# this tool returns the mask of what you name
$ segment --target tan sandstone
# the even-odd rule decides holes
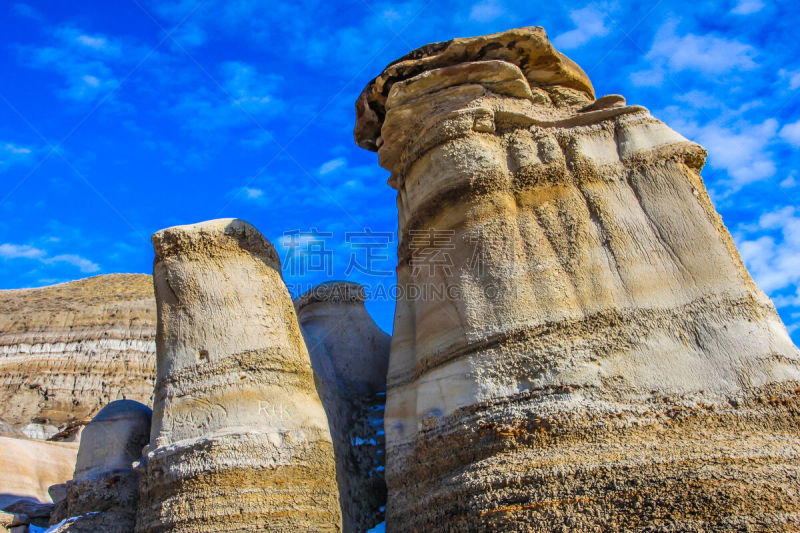
[[[384,520],[383,508],[386,502],[386,488],[383,470],[385,465],[383,421],[390,336],[380,329],[365,308],[365,292],[360,284],[342,281],[332,281],[314,287],[295,301],[299,323],[309,352],[318,392],[326,412],[332,435],[336,461],[337,484],[339,489],[344,533],[365,532]]]
[[[57,438],[68,439],[74,428],[85,423],[110,401],[125,398],[149,404],[155,377],[155,306],[151,276],[134,274],[112,274],[42,288],[0,291],[0,420],[32,437],[45,439],[52,437],[61,430],[69,430]]]
[[[311,366],[288,291],[282,280],[279,257],[271,244],[250,224],[233,218],[165,229],[153,235],[155,253],[154,280],[158,311],[157,342],[158,378],[156,382],[151,439],[138,468],[142,474],[136,532],[257,531],[341,531],[333,447],[325,414],[314,386]]]
[[[407,293],[412,286],[450,291],[443,296],[398,300],[389,366],[386,416],[387,531],[796,531],[800,526],[800,410],[800,358],[773,306],[747,272],[699,176],[707,153],[638,107],[614,95],[595,100],[591,83],[579,67],[554,50],[541,28],[523,28],[499,34],[427,45],[392,64],[364,90],[357,104],[356,142],[378,152],[380,164],[390,171],[399,211],[398,283]]]
[[[65,482],[71,478],[75,466],[78,449],[78,443],[46,442],[32,439],[5,437],[0,436],[0,510],[18,499],[32,499],[45,503],[52,502],[47,489],[52,485]]]

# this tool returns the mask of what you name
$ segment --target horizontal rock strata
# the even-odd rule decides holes
[[[366,88],[357,103],[357,144],[378,151],[380,163],[391,172],[399,209],[398,282],[408,295],[410,287],[439,289],[440,297],[398,300],[389,366],[386,414],[387,477],[387,531],[618,531],[794,531],[800,523],[800,496],[795,488],[800,470],[800,357],[770,301],[751,280],[699,176],[706,152],[618,95],[595,99],[591,85],[578,67],[553,50],[541,28],[526,28],[493,35],[426,46],[393,63]]]
[[[318,285],[297,299],[295,303],[299,321],[310,356],[318,391],[331,429],[336,460],[336,469],[343,519],[343,532],[366,532],[384,520],[384,509],[386,502],[386,488],[383,471],[385,467],[383,416],[390,337],[378,327],[365,308],[365,295],[363,287],[352,282],[336,281]]]
[[[124,398],[150,403],[155,375],[155,306],[151,275],[115,274],[95,277],[44,288],[0,291],[0,419],[33,437],[49,438],[68,426],[85,423],[105,405],[114,400]]]
[[[154,274],[158,309],[157,346],[158,371],[151,438],[138,469],[142,474],[136,532],[255,531],[341,531],[341,522],[332,441],[322,405],[315,390],[311,366],[292,303],[281,276],[280,261],[272,245],[252,226],[240,220],[228,219],[166,229],[154,234],[155,261]]]

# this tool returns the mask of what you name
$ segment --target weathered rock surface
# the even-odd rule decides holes
[[[383,471],[385,466],[383,416],[390,337],[377,326],[364,306],[365,296],[363,287],[355,283],[336,281],[316,286],[295,301],[298,318],[310,357],[319,395],[326,412],[332,435],[336,462],[336,473],[342,511],[343,532],[365,532],[384,520],[382,509],[386,502],[386,488]]]
[[[0,437],[0,510],[18,499],[30,498],[43,503],[51,503],[48,489],[51,485],[61,483],[71,478],[75,466],[78,449],[78,443],[47,442],[24,438]]]
[[[104,407],[84,429],[73,478],[64,485],[51,487],[50,495],[58,493],[63,497],[55,501],[56,507],[50,518],[50,526],[60,525],[58,531],[82,532],[129,533],[134,532],[138,498],[139,476],[131,466],[140,458],[143,447],[149,442],[150,426],[152,413],[149,407],[131,400],[118,400]]]
[[[33,438],[50,438],[66,427],[87,422],[103,406],[114,400],[124,398],[150,403],[155,377],[155,306],[151,275],[115,274],[95,277],[44,288],[0,291],[0,419]]]
[[[392,172],[399,213],[398,283],[404,288],[447,288],[446,296],[398,300],[389,367],[386,415],[387,531],[786,531],[800,528],[800,410],[800,357],[770,301],[752,281],[699,176],[706,153],[637,106],[627,106],[619,95],[595,100],[590,81],[576,65],[553,50],[542,28],[526,28],[488,36],[429,45],[392,64],[364,90],[357,104],[356,140],[360,146],[378,150],[380,164]]]
[[[137,532],[254,531],[340,531],[341,523],[332,441],[322,405],[315,390],[311,366],[292,303],[281,276],[280,261],[272,245],[250,224],[233,218],[165,229],[152,236],[155,250],[154,277],[158,311],[157,342],[158,377],[155,392],[151,441],[144,453]]]

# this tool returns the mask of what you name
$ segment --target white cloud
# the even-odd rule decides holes
[[[739,0],[738,4],[734,7],[731,13],[739,15],[747,15],[755,13],[759,11],[765,7],[765,4],[760,0]]]
[[[79,101],[92,101],[116,87],[118,83],[117,77],[114,72],[114,67],[117,63],[127,61],[126,54],[130,55],[131,49],[126,49],[124,54],[122,43],[99,34],[89,34],[74,27],[62,27],[53,32],[54,40],[50,46],[38,47],[27,47],[22,49],[25,56],[31,66],[47,69],[57,72],[65,78],[66,86],[58,92],[63,98]]]
[[[787,124],[782,127],[780,131],[780,137],[790,144],[795,147],[800,147],[800,121],[798,121],[793,123]]]
[[[477,22],[491,22],[503,16],[506,12],[502,6],[498,4],[497,0],[484,0],[473,5],[470,11],[470,19]]]
[[[630,76],[631,82],[634,86],[641,87],[657,87],[662,86],[665,74],[662,69],[657,68],[634,72]]]
[[[780,182],[780,187],[785,188],[792,188],[798,185],[798,181],[796,179],[796,172],[793,171],[789,176]]]
[[[31,156],[33,152],[31,148],[12,143],[0,141],[0,173],[11,165],[23,162]]]
[[[7,259],[25,258],[28,259],[38,259],[43,257],[47,254],[42,250],[32,246],[26,245],[20,245],[9,243],[0,244],[0,258]]]
[[[658,30],[651,48],[645,58],[649,61],[664,65],[672,71],[692,70],[708,74],[721,74],[736,70],[749,70],[759,67],[754,60],[756,53],[755,48],[739,41],[711,35],[703,35],[687,34],[682,36],[676,35],[677,21],[668,21]]]
[[[600,10],[592,5],[587,7],[570,12],[570,18],[576,26],[576,28],[560,35],[553,40],[554,45],[558,48],[570,49],[579,47],[596,37],[603,37],[609,33],[609,29],[605,24],[605,14]]]
[[[263,196],[263,190],[256,188],[244,187],[243,190],[244,193],[248,199],[257,199]]]
[[[204,134],[214,129],[218,135],[222,129],[249,124],[258,128],[264,126],[263,121],[284,109],[284,103],[272,95],[279,85],[280,77],[260,74],[254,66],[241,62],[225,62],[220,65],[221,84],[225,91],[202,88],[193,92],[183,94],[172,110],[180,116],[184,126]]]
[[[85,258],[75,254],[60,254],[49,258],[47,251],[30,245],[22,244],[4,243],[0,245],[0,259],[8,260],[13,259],[24,259],[35,260],[43,264],[50,265],[58,263],[65,263],[78,268],[82,273],[92,273],[101,270],[99,265]]]
[[[737,243],[743,260],[759,286],[767,293],[773,295],[786,289],[797,290],[794,286],[800,283],[800,210],[793,206],[788,206],[763,214],[755,224],[750,226],[739,226],[736,236]],[[776,296],[776,304],[780,297]]]
[[[65,263],[77,267],[82,273],[93,273],[100,270],[100,266],[97,264],[83,257],[73,254],[62,254],[50,258],[44,259],[44,262],[49,264],[58,263]]]
[[[728,193],[737,191],[742,187],[751,183],[771,177],[776,173],[776,166],[773,160],[773,154],[768,151],[768,146],[775,138],[778,126],[776,119],[768,119],[758,125],[745,121],[739,121],[731,125],[714,122],[702,125],[692,121],[683,121],[677,118],[669,121],[673,128],[702,145],[708,150],[708,163],[711,167],[725,170],[730,179],[722,182],[729,188]]]
[[[347,165],[347,161],[345,157],[341,157],[328,161],[321,165],[318,171],[318,175],[324,175],[329,174]]]

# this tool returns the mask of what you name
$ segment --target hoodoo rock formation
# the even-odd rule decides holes
[[[95,277],[44,288],[0,291],[0,419],[31,437],[49,438],[61,430],[84,423],[111,401],[124,398],[150,403],[155,377],[155,307],[151,275],[115,274]]]
[[[378,151],[380,164],[390,171],[399,211],[398,283],[405,288],[444,290],[444,296],[398,300],[389,366],[386,417],[387,531],[551,531],[555,530],[774,531],[800,528],[800,410],[800,357],[769,299],[753,283],[699,176],[706,152],[619,95],[596,99],[586,73],[551,46],[542,28],[523,28],[498,34],[427,45],[391,64],[367,86],[357,102],[356,140],[361,147]]]
[[[63,499],[56,501],[56,507],[50,518],[50,523],[58,532],[89,533],[97,532],[110,533],[134,533],[138,499],[139,476],[132,468],[134,462],[140,458],[143,448],[149,441],[150,428],[152,412],[149,407],[131,400],[118,400],[104,407],[84,429],[77,458],[73,479],[62,486],[52,487],[49,492],[63,495]]]
[[[332,442],[325,414],[314,386],[311,366],[288,291],[283,283],[278,255],[271,244],[251,225],[235,218],[165,229],[152,236],[155,250],[154,279],[158,313],[157,334],[157,381],[155,390],[151,439],[138,468],[142,473],[136,532],[255,531],[341,531],[341,522]]]
[[[295,301],[299,323],[309,352],[319,395],[326,412],[331,431],[336,459],[336,472],[342,509],[343,531],[347,533],[363,532],[383,521],[386,491],[383,469],[385,465],[383,419],[390,337],[377,326],[364,306],[365,296],[363,287],[355,283],[339,281],[317,285]]]

